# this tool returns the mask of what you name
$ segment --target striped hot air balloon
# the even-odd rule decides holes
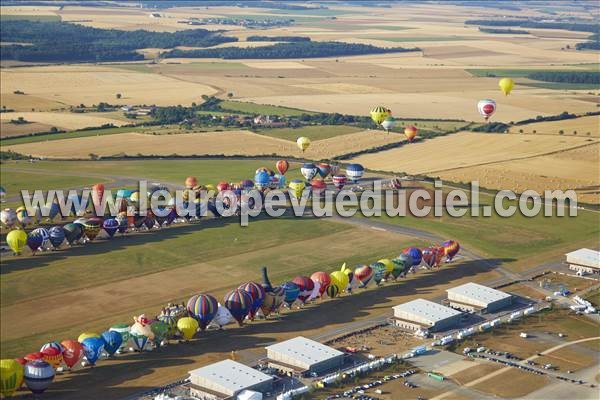
[[[314,165],[316,165],[319,171],[318,171],[320,176],[324,179],[329,175],[331,171],[331,167],[329,164],[325,163],[318,163]]]
[[[193,296],[188,300],[187,309],[191,316],[198,321],[200,329],[204,331],[206,327],[212,320],[218,308],[218,300],[209,294],[198,294]]]
[[[301,173],[307,181],[309,181],[313,179],[319,172],[319,168],[313,163],[304,163],[301,168]]]
[[[51,365],[55,369],[59,367],[63,360],[62,348],[59,344],[59,347],[47,347],[40,351],[43,355],[42,359]]]
[[[239,286],[238,289],[242,290],[249,294],[252,298],[252,306],[250,310],[248,315],[251,320],[253,320],[256,314],[256,313],[263,303],[265,299],[265,289],[259,284],[255,282],[249,282]]]
[[[338,286],[334,284],[330,284],[327,288],[326,291],[326,293],[330,298],[334,298],[338,296],[340,291]]]
[[[364,168],[361,164],[353,163],[354,164],[349,164],[346,168],[346,174],[349,179],[354,183],[358,182],[362,177],[364,173]]]
[[[244,319],[247,316],[252,307],[252,298],[249,294],[244,291],[239,289],[235,289],[227,294],[224,298],[224,302],[223,304],[229,311],[234,318],[238,323],[242,327]]]
[[[34,395],[41,395],[51,384],[55,376],[54,368],[46,362],[42,360],[34,360],[26,364],[24,368],[24,380],[26,385]]]
[[[381,262],[377,262],[370,265],[370,266],[373,270],[373,279],[378,286],[384,278],[386,274],[386,265]]]
[[[348,178],[344,175],[334,175],[332,178],[333,183],[335,187],[339,190],[340,190],[345,186],[347,179]]]
[[[382,106],[377,106],[370,111],[370,115],[372,119],[377,125],[381,125],[384,120],[391,115],[391,111],[386,107]]]
[[[459,251],[460,250],[460,246],[458,242],[453,240],[448,240],[443,243],[442,246],[444,249],[444,253],[446,257],[446,262],[450,262],[456,255]]]
[[[410,247],[403,250],[403,253],[406,254],[410,255],[411,258],[413,262],[412,267],[420,265],[422,260],[422,251],[419,249],[415,247]]]
[[[310,297],[314,288],[314,283],[309,277],[303,276],[298,276],[291,281],[296,284],[300,290],[298,296],[298,298],[304,305]]]
[[[356,278],[359,283],[359,287],[361,288],[365,288],[371,280],[373,278],[374,272],[373,268],[367,265],[361,265],[354,270],[354,274],[355,280]]]

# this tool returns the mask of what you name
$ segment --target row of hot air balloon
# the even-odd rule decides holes
[[[54,341],[44,344],[39,351],[28,354],[22,358],[0,360],[0,393],[4,396],[11,396],[24,383],[36,395],[43,393],[53,381],[56,372],[66,367],[70,370],[83,360],[82,366],[94,366],[103,354],[110,356],[125,351],[131,343],[136,351],[148,350],[149,342],[157,348],[166,344],[167,340],[181,337],[187,341],[212,324],[220,329],[235,319],[241,327],[245,320],[253,320],[259,315],[264,318],[279,311],[282,306],[291,309],[296,302],[302,305],[321,297],[335,298],[343,292],[351,293],[354,288],[365,288],[372,282],[378,285],[387,280],[396,280],[422,264],[429,268],[439,268],[445,258],[449,262],[458,252],[461,246],[455,241],[449,240],[440,245],[422,249],[411,247],[404,249],[400,255],[393,259],[382,259],[368,265],[359,265],[353,270],[344,263],[341,268],[330,273],[319,271],[310,276],[298,276],[275,287],[269,279],[266,267],[262,268],[262,283],[245,282],[225,295],[221,304],[213,295],[203,293],[195,294],[188,299],[185,309],[163,312],[152,321],[145,314],[135,317],[132,325],[124,323],[116,324],[100,334],[93,332],[83,332],[76,340],[70,339],[59,342]]]

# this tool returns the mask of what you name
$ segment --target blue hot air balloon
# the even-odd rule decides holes
[[[48,248],[50,243],[49,240],[50,238],[48,230],[44,228],[38,228],[29,233],[32,235],[36,235],[41,237],[42,238],[42,242],[40,246],[37,247]]]
[[[50,207],[49,214],[48,216],[50,220],[52,220],[59,214],[60,210],[58,203],[53,202]]]
[[[105,343],[104,346],[104,350],[110,355],[112,355],[118,350],[122,343],[122,337],[120,333],[113,330],[103,332],[101,336]]]
[[[35,230],[27,234],[27,238],[26,243],[27,245],[31,250],[33,252],[37,251],[40,246],[42,246],[43,240],[44,240],[42,236],[39,232],[35,232],[38,230]]]
[[[52,246],[56,249],[57,248],[62,244],[65,239],[65,231],[62,226],[54,226],[48,230],[49,236],[49,241]]]
[[[262,170],[257,172],[254,179],[255,183],[255,185],[259,190],[263,190],[267,189],[271,181],[271,177],[267,171],[262,171]]]
[[[114,218],[109,218],[103,221],[103,229],[106,231],[110,238],[112,238],[117,231],[120,225],[118,221]]]
[[[306,163],[302,165],[301,169],[301,173],[307,181],[311,181],[319,172],[319,168],[313,163]]]
[[[148,337],[144,335],[138,334],[131,334],[131,338],[133,343],[134,343],[136,349],[141,352],[145,347],[147,343],[148,339]]]
[[[418,248],[414,247],[410,247],[403,250],[403,254],[405,254],[409,255],[412,259],[412,266],[417,266],[421,264],[422,258],[422,251]]]
[[[81,343],[83,347],[85,357],[91,365],[95,365],[96,362],[100,356],[105,345],[105,341],[99,337],[88,337]]]
[[[363,177],[364,171],[364,167],[360,164],[352,163],[354,164],[349,164],[346,168],[346,174],[349,179],[354,183],[358,182],[359,179]]]
[[[24,380],[26,385],[34,395],[40,395],[49,387],[55,376],[54,368],[48,363],[39,359],[38,360],[34,360],[27,363],[24,368]]]
[[[296,283],[292,282],[287,282],[282,285],[281,285],[285,292],[284,301],[289,307],[295,302],[298,297],[300,293],[300,289]]]

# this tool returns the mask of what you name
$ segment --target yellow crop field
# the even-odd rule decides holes
[[[122,126],[125,122],[119,119],[103,117],[96,114],[91,115],[83,113],[55,112],[15,112],[13,113],[0,113],[0,120],[5,121],[22,117],[27,121],[34,122],[65,129],[74,130],[83,128],[100,126],[106,124],[112,124],[116,126]]]
[[[597,115],[565,120],[532,123],[525,125],[512,127],[509,132],[512,133],[523,133],[530,134],[535,132],[537,134],[550,134],[555,135],[559,134],[598,137],[600,136],[600,116]]]

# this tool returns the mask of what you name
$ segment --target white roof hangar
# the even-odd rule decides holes
[[[480,307],[486,307],[491,304],[511,298],[511,295],[498,290],[471,282],[452,288],[446,290],[449,299],[466,302]]]
[[[575,264],[587,267],[596,269],[600,269],[600,252],[598,251],[586,248],[582,248],[565,254],[567,263],[571,264]]]
[[[257,370],[232,360],[227,359],[190,371],[190,382],[196,387],[195,389],[202,391],[205,389],[212,394],[219,393],[223,398],[232,396],[247,389],[253,389],[258,391],[271,389],[274,378]]]
[[[395,306],[393,308],[396,317],[409,320],[421,321],[424,324],[432,326],[441,321],[461,315],[462,313],[454,309],[423,299],[418,299]]]
[[[283,369],[295,373],[306,373],[307,371],[318,373],[340,367],[344,361],[344,353],[333,348],[325,345],[313,340],[299,336],[294,338],[266,347],[269,364],[279,369]]]

